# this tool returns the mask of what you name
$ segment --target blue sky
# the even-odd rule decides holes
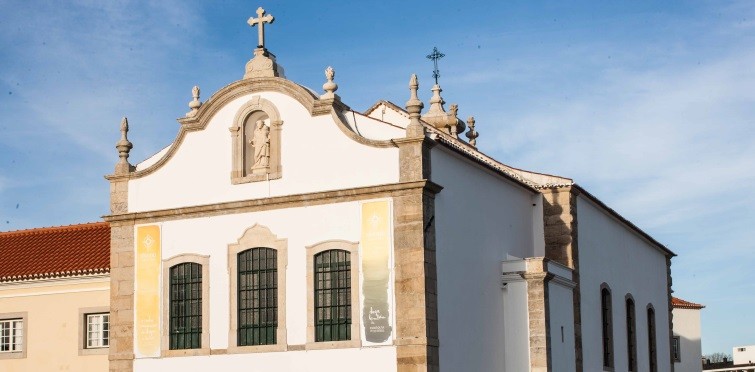
[[[355,1],[254,3],[238,1],[107,1],[27,2],[0,0],[0,231],[93,221],[108,212],[108,184],[101,176],[113,172],[120,117],[129,116],[132,162],[138,162],[170,143],[179,129],[175,119],[187,112],[193,84],[201,86],[203,100],[223,86],[241,78],[258,34],[245,23],[260,4],[277,18],[267,30],[267,45],[286,69],[287,78],[320,91],[325,66],[334,66],[340,95],[352,108],[362,111],[381,98],[403,105],[408,96],[408,75],[418,73],[424,101],[429,100],[432,65],[425,57],[435,45],[447,56],[439,62],[445,101],[459,104],[461,117],[476,116],[480,149],[509,165],[570,177],[679,254],[672,262],[675,295],[703,305],[703,352],[728,352],[736,345],[755,344],[755,283],[750,272],[755,265],[755,239],[750,235],[755,218],[755,195],[746,190],[755,180],[755,2],[673,1],[570,2],[552,1],[385,1],[364,3]]]

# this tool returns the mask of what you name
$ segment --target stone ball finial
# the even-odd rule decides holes
[[[193,100],[189,102],[188,106],[190,107],[191,111],[186,114],[186,116],[193,116],[197,113],[199,108],[201,107],[200,94],[200,89],[197,85],[192,88],[192,94]]]
[[[129,152],[133,148],[133,144],[128,140],[127,135],[129,128],[128,123],[128,119],[125,117],[123,117],[120,126],[121,137],[115,146],[118,151],[119,155],[119,161],[116,165],[115,170],[115,175],[126,174],[136,169],[128,162]]]
[[[327,80],[325,84],[323,84],[323,88],[326,92],[320,97],[323,99],[331,99],[335,98],[334,92],[338,89],[338,85],[333,81],[335,76],[335,70],[330,66],[325,69],[325,76]]]
[[[465,135],[469,140],[469,144],[474,147],[476,148],[476,139],[479,135],[479,134],[475,129],[475,120],[473,116],[470,116],[467,120],[467,124],[469,128]]]

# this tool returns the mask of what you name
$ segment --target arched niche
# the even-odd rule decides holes
[[[232,161],[231,182],[235,184],[278,179],[282,177],[281,151],[281,131],[283,122],[277,109],[270,101],[255,95],[237,111],[233,125],[230,129],[233,149],[232,154]]]

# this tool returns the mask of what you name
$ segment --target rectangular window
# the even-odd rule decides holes
[[[104,348],[109,347],[109,313],[99,313],[97,314],[86,314],[86,349]]]
[[[315,276],[314,281],[315,342],[351,340],[351,265],[350,252],[339,250],[328,250],[317,254],[314,258],[314,270]]]
[[[17,318],[19,319],[6,319],[0,320],[0,353],[8,353],[21,352],[23,349],[23,341],[24,331],[23,333],[24,324],[23,319]]]
[[[254,248],[238,253],[238,329],[237,342],[239,346],[275,345],[277,341],[278,313],[278,293],[277,250],[269,248]]]
[[[170,292],[169,297],[169,349],[173,350],[201,348],[202,326],[202,265],[195,263],[189,262],[176,265],[170,268],[169,288]]]
[[[673,338],[672,347],[672,351],[673,361],[675,362],[679,362],[681,361],[680,348],[680,337],[678,336],[674,336]]]

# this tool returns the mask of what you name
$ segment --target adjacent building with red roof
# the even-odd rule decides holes
[[[76,371],[106,371],[108,367],[110,324],[109,302],[110,228],[108,223],[99,222],[74,225],[4,232],[0,232],[0,321],[0,370],[6,372],[67,370]]]

